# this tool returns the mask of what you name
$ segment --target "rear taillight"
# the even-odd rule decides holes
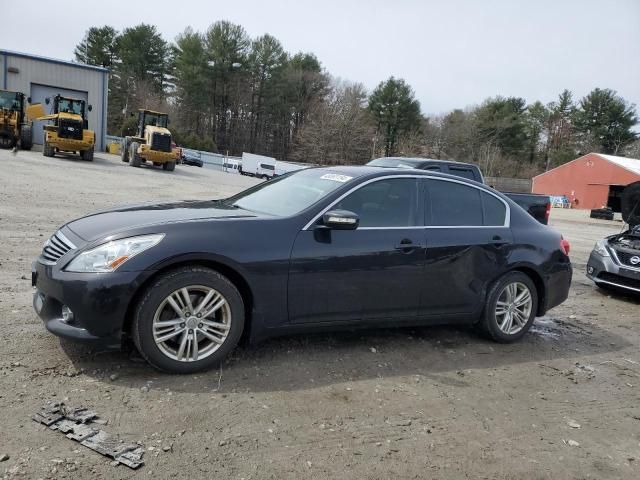
[[[560,244],[560,248],[563,253],[568,256],[570,252],[570,244],[567,240],[562,237],[561,236]]]
[[[550,202],[546,204],[545,218],[548,225],[548,223],[550,218],[551,208],[551,204]]]

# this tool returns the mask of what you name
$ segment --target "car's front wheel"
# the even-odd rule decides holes
[[[226,277],[211,269],[195,266],[178,269],[161,276],[147,288],[135,310],[132,328],[133,341],[141,354],[153,367],[172,373],[190,373],[210,368],[220,363],[236,346],[243,332],[245,315],[243,300],[237,289]]]
[[[509,272],[502,277],[492,285],[487,296],[487,301],[479,325],[493,340],[503,343],[508,343],[516,341],[526,334],[536,317],[538,301],[537,289],[530,277],[521,272]]]

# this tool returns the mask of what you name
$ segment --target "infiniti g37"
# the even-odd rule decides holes
[[[62,337],[117,347],[129,336],[147,362],[164,371],[183,373],[209,368],[223,360],[244,336],[250,340],[312,330],[457,322],[474,325],[497,342],[513,342],[524,336],[534,320],[567,298],[572,272],[567,243],[556,231],[539,223],[508,198],[490,188],[473,181],[434,172],[373,167],[336,167],[305,169],[253,187],[227,199],[168,203],[118,208],[83,217],[65,224],[47,241],[39,258],[33,263],[34,307],[49,331]]]

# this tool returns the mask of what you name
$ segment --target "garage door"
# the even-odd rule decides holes
[[[53,98],[59,94],[63,96],[83,100],[88,104],[88,93],[85,91],[72,90],[31,83],[30,97],[31,95],[31,103],[41,103],[43,106],[46,114],[51,114],[53,109]],[[50,122],[40,121],[34,121],[33,134],[33,140],[35,144],[43,144],[43,126]],[[48,106],[45,101],[46,97],[51,99],[51,100]]]

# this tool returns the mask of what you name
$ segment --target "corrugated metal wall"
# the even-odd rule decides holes
[[[88,68],[50,59],[46,59],[8,52],[0,51],[0,88],[15,91],[23,92],[27,97],[31,96],[31,85],[36,84],[70,90],[75,90],[88,93],[88,101],[92,106],[92,111],[88,113],[89,128],[96,132],[96,150],[103,150],[105,145],[108,80],[108,72],[103,69]]]

